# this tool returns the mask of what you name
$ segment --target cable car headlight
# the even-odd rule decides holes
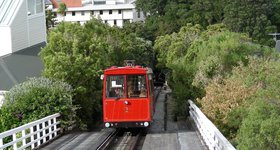
[[[104,75],[102,75],[104,74],[100,75],[100,79],[103,80],[104,79]]]
[[[149,126],[149,123],[148,122],[144,122],[144,126],[147,127]]]
[[[105,127],[108,127],[106,128],[110,127],[110,125],[107,121],[107,123],[105,123]]]

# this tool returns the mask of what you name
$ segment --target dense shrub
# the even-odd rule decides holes
[[[236,133],[243,118],[246,113],[243,108],[248,107],[252,97],[257,91],[258,87],[249,87],[245,86],[240,80],[226,79],[221,83],[217,81],[210,84],[206,87],[206,95],[199,101],[202,107],[202,110],[209,118],[221,131],[225,136],[232,140],[236,137]]]
[[[3,105],[0,110],[0,132],[34,121],[55,113],[60,113],[61,115],[60,121],[63,129],[73,122],[75,118],[75,111],[76,107],[72,103],[72,87],[66,83],[58,81],[51,80],[46,78],[31,78],[31,79],[15,86],[5,95],[5,101]]]
[[[259,150],[276,150],[280,149],[280,103],[279,99],[270,100],[258,99],[250,109],[248,115],[244,120],[237,135],[238,141],[238,149],[247,150],[252,150],[250,149]]]
[[[248,56],[256,53],[266,51],[267,48],[256,44],[252,44],[251,40],[247,35],[228,31],[223,24],[219,24],[210,26],[205,30],[202,30],[201,26],[188,24],[187,26],[181,28],[180,32],[169,35],[158,37],[154,45],[155,50],[158,54],[158,60],[161,66],[168,67],[171,71],[169,81],[173,90],[173,96],[175,99],[176,106],[175,113],[184,115],[181,110],[185,109],[187,99],[194,99],[203,97],[205,93],[205,87],[212,82],[212,79],[221,80],[229,74],[230,74],[234,66],[238,66],[241,61],[245,66],[248,62]]]
[[[206,96],[201,100],[200,100],[202,107],[203,112],[210,118],[229,139],[231,139],[234,144],[238,144],[238,142],[243,141],[245,136],[243,130],[241,135],[239,135],[239,141],[236,140],[236,135],[242,124],[244,129],[243,121],[251,117],[246,115],[250,113],[248,108],[255,109],[255,101],[258,99],[265,100],[278,100],[275,104],[277,105],[279,97],[280,89],[278,88],[280,85],[279,79],[280,75],[280,67],[278,59],[251,57],[250,56],[248,66],[241,65],[234,68],[231,75],[227,79],[223,79],[222,82],[213,82],[206,87]],[[271,103],[261,102],[256,104],[264,106],[261,106],[265,108]],[[266,115],[267,119],[271,117],[269,110],[268,113],[262,115]],[[252,144],[260,142],[251,140]],[[268,134],[267,136],[272,136]],[[244,147],[242,145],[242,150]]]

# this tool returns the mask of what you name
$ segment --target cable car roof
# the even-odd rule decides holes
[[[121,67],[113,66],[109,68],[104,71],[104,74],[151,74],[153,73],[151,68],[139,66],[129,66]]]

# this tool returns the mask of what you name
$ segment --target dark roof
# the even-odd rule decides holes
[[[45,46],[45,43],[40,43],[40,44],[24,49],[9,55],[7,55],[0,57],[0,90],[8,90],[16,84],[20,83],[27,80],[30,77],[37,77],[41,76],[41,72],[43,71],[43,64],[38,54],[40,52],[41,48]]]

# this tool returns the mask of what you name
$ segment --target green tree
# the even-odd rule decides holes
[[[110,50],[109,46],[101,37],[103,31],[102,28],[104,28],[100,22],[99,26],[91,27],[86,25],[83,27],[78,24],[66,23],[62,23],[54,29],[50,34],[48,41],[48,45],[41,50],[40,55],[45,66],[43,74],[46,77],[53,79],[59,79],[72,85],[74,89],[74,104],[79,106],[78,115],[81,119],[89,128],[93,126],[93,120],[101,117],[97,114],[100,114],[101,94],[101,82],[99,78],[99,73],[104,67],[109,65],[108,58],[108,54]]]
[[[276,0],[264,0],[266,1],[260,0],[253,1],[247,0],[240,0],[236,1],[227,1],[227,4],[225,8],[224,15],[224,22],[232,31],[237,32],[242,32],[246,33],[255,40],[260,43],[268,45],[272,45],[272,38],[268,36],[269,33],[273,33],[277,31],[276,27],[279,23],[279,21],[275,22],[276,18],[279,20],[279,10],[276,10],[276,8],[279,8],[279,2]]]
[[[208,27],[206,26],[213,24],[220,23],[222,22],[224,18],[223,13],[224,15],[224,8],[226,4],[226,0],[194,0],[190,7],[190,11],[189,11],[187,20],[192,23],[201,25],[204,27]]]
[[[136,3],[136,7],[138,10],[142,10],[145,14],[153,15],[157,14],[155,15],[164,15],[164,9],[167,2],[167,0],[137,0]]]
[[[239,143],[237,148],[247,150],[251,149],[262,150],[266,149],[269,150],[276,150],[280,148],[280,104],[279,99],[271,100],[264,100],[260,99],[253,104],[255,105],[251,107],[249,111],[248,117],[243,121],[239,132],[238,133],[238,141]]]
[[[67,8],[66,4],[64,3],[59,3],[59,6],[57,12],[58,13],[62,15],[64,15]]]
[[[266,50],[271,52],[261,57],[249,57],[249,62],[246,66],[241,64],[240,66],[235,67],[230,75],[226,78],[222,79],[222,81],[215,81],[210,84],[206,87],[206,95],[199,101],[202,106],[203,111],[219,128],[223,133],[228,138],[236,145],[241,141],[246,139],[245,135],[236,140],[236,134],[238,134],[240,128],[243,123],[243,121],[247,119],[247,115],[249,112],[249,108],[255,109],[255,101],[258,100],[266,101],[275,100],[279,101],[278,98],[279,88],[275,88],[280,86],[280,82],[278,81],[277,76],[279,76],[279,62],[276,56],[271,55],[272,48]],[[244,126],[244,132],[249,128]],[[251,140],[253,140],[255,136],[251,136]],[[265,105],[270,104],[265,102]],[[271,116],[267,116],[268,119]]]
[[[248,63],[248,56],[253,54],[256,52],[261,53],[265,53],[266,48],[256,44],[253,44],[247,35],[231,32],[222,24],[218,24],[207,27],[207,30],[203,30],[201,26],[197,25],[194,26],[190,24],[181,28],[180,32],[158,37],[155,43],[154,48],[158,55],[158,60],[161,67],[168,67],[171,71],[169,82],[174,92],[173,95],[175,102],[178,107],[174,110],[179,114],[183,112],[187,99],[194,99],[205,96],[205,87],[214,80],[218,80],[220,81],[225,77],[231,73],[233,67],[238,66],[239,62]]]
[[[55,18],[56,18],[54,14],[55,13],[51,11],[53,10],[47,9],[45,10],[46,20],[46,27],[48,32],[49,30],[49,29],[54,27],[55,25],[55,20],[56,22]]]

